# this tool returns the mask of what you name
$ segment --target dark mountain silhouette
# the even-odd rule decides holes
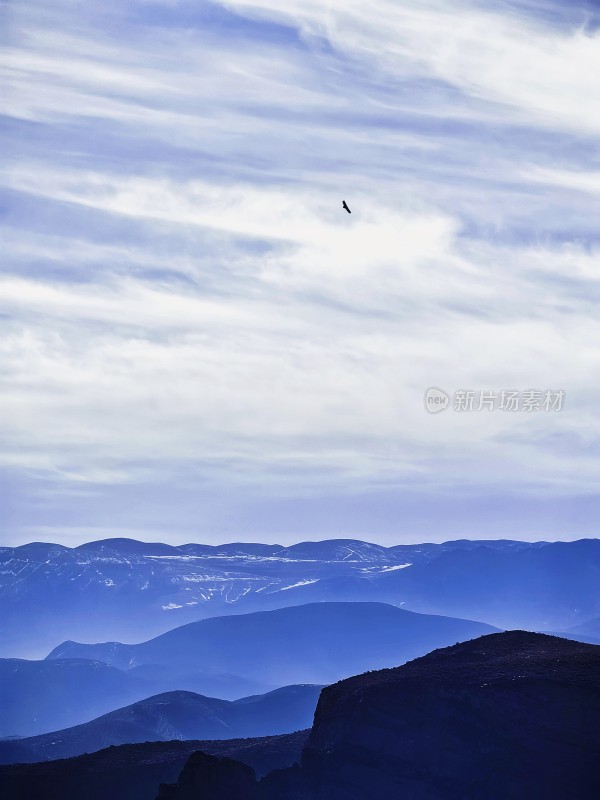
[[[215,675],[237,671],[243,673],[246,678],[284,684],[309,683],[325,684],[355,673],[400,663],[442,645],[470,638],[494,630],[490,626],[472,621],[418,614],[380,603],[317,603],[265,612],[208,619],[180,627],[144,643],[133,645],[110,643],[91,645],[66,642],[55,649],[47,659],[84,658],[99,660],[123,670],[150,665],[174,675],[198,671]]]
[[[600,788],[600,776],[595,765],[600,754],[600,731],[597,726],[600,710],[600,648],[539,634],[515,631],[487,636],[432,653],[396,669],[359,676],[323,690],[303,764],[318,775],[319,787],[316,796],[334,800],[339,797],[380,798],[403,790],[412,798],[499,798],[592,798]],[[346,774],[347,793],[335,784],[340,770]],[[373,781],[370,770],[379,764],[377,781]]]
[[[177,546],[124,539],[109,539],[72,548],[38,542],[15,548],[0,548],[0,656],[40,658],[63,640],[102,641],[109,639],[140,642],[191,621],[217,616],[273,609],[319,601],[380,601],[422,612],[476,618],[504,627],[527,627],[538,630],[561,630],[600,616],[600,600],[593,589],[600,567],[600,549],[596,540],[568,543],[539,543],[463,540],[438,544],[399,545],[390,548],[349,539],[304,542],[291,546],[237,543],[215,546],[192,544]],[[457,558],[436,564],[441,557],[452,552]],[[203,692],[199,687],[172,686]]]
[[[579,642],[600,645],[600,638],[590,636],[583,634],[579,634],[566,632],[548,631],[540,631],[543,633]]]
[[[249,773],[231,762],[192,755],[176,784],[160,787],[160,800],[226,800],[232,787],[237,787],[238,800],[376,800],[407,797],[411,800],[567,800],[595,800],[600,794],[600,732],[597,724],[600,712],[600,648],[540,634],[513,631],[489,636],[434,652],[396,669],[374,672],[348,679],[323,690],[301,765],[272,772],[252,785]]]
[[[211,740],[269,736],[305,729],[311,726],[321,686],[302,685],[285,687],[264,695],[250,697],[231,702],[180,691],[161,694],[109,713],[87,723],[36,737],[23,738],[16,741],[0,741],[0,763],[29,762],[66,758],[96,751],[111,745],[150,741],[189,740]]]
[[[198,751],[190,756],[175,785],[161,784],[157,800],[176,800],[176,798],[185,798],[191,800],[210,800],[215,797],[221,800],[257,800],[257,789],[256,776],[252,768],[236,760],[226,757],[218,757]]]
[[[17,764],[0,767],[0,796],[5,800],[33,800],[39,798],[46,800],[154,800],[160,784],[175,782],[191,754],[199,750],[206,753],[233,758],[250,766],[259,777],[273,770],[287,767],[300,760],[302,748],[306,742],[308,730],[296,733],[270,737],[216,741],[189,741],[151,742],[110,747],[95,753],[65,760],[58,760],[32,764]]]

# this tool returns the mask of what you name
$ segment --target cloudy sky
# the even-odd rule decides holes
[[[47,540],[72,544],[113,535],[174,542],[242,540],[280,541],[349,536],[389,543],[469,537],[568,539],[598,535],[600,458],[600,3],[541,0],[215,0],[0,0],[2,125],[0,324],[0,544]],[[561,411],[426,412],[423,392],[432,385],[447,391],[562,390],[567,394]]]

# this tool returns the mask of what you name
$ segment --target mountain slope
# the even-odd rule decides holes
[[[274,769],[281,769],[299,761],[308,732],[303,732],[255,739],[242,739],[219,741],[187,741],[155,742],[111,747],[95,753],[66,760],[60,760],[31,764],[17,764],[0,767],[0,796],[5,800],[32,800],[37,797],[46,800],[154,800],[160,783],[169,783],[175,781],[190,755],[197,750],[212,754],[236,759],[252,767],[259,777]]]
[[[6,710],[0,721],[0,736],[32,736],[84,723],[123,706],[163,692],[182,690],[233,700],[253,694],[263,694],[278,686],[309,683],[323,685],[356,672],[402,663],[435,647],[469,638],[494,630],[489,626],[469,621],[416,614],[382,604],[330,604],[326,603],[200,621],[177,629],[140,645],[113,643],[86,646],[67,641],[42,662],[0,660],[0,698]]]
[[[305,729],[311,725],[321,686],[304,685],[284,687],[266,695],[248,697],[234,702],[205,697],[189,692],[171,692],[155,696],[109,713],[87,723],[39,736],[20,739],[15,742],[0,742],[0,763],[31,762],[70,757],[97,751],[105,747],[135,742],[206,739],[211,740],[269,736]]]
[[[162,785],[156,800],[223,800],[228,796],[240,800],[386,800],[390,798],[417,800],[594,800],[600,795],[600,734],[597,723],[600,712],[600,648],[544,635],[512,630],[440,650],[398,668],[359,675],[323,690],[307,745],[303,752],[302,765],[273,771],[257,783],[241,764],[196,753],[190,757],[176,784]]]
[[[398,668],[356,677],[323,690],[302,765],[311,776],[314,798],[371,800],[405,794],[413,799],[512,800],[576,798],[580,800],[600,796],[600,774],[596,767],[600,756],[600,648],[539,634],[515,631],[488,636],[432,653]]]
[[[208,619],[180,627],[149,641],[136,645],[113,643],[90,645],[67,642],[55,649],[47,658],[92,658],[122,669],[150,665],[172,671],[202,671],[211,675],[241,671],[247,678],[286,685],[301,683],[325,684],[355,673],[397,664],[437,647],[493,631],[491,626],[472,621],[418,614],[380,603],[316,603],[264,612]]]
[[[229,544],[218,546],[191,544],[176,547],[159,543],[153,544],[127,539],[110,539],[85,544],[75,548],[37,542],[14,548],[0,548],[0,616],[3,622],[0,634],[0,655],[38,657],[63,639],[89,637],[97,640],[109,637],[133,641],[148,638],[190,621],[226,614],[295,605],[289,589],[338,575],[358,572],[369,564],[382,566],[399,563],[403,556],[381,546],[346,540],[300,544],[287,548],[277,545],[251,544]]]
[[[401,596],[408,608],[425,613],[439,613],[439,609],[452,616],[481,619],[503,628],[523,628],[533,630],[561,630],[594,615],[593,608],[600,616],[600,540],[582,540],[573,542],[558,542],[515,550],[508,548],[490,548],[483,542],[479,548],[446,550],[427,563],[415,564],[411,569],[380,573],[374,581],[381,599]]]
[[[224,786],[237,786],[236,800],[378,800],[397,797],[418,800],[595,800],[600,794],[600,732],[596,721],[600,718],[600,648],[547,635],[515,631],[494,634],[433,652],[399,667],[355,676],[322,690],[312,730],[299,766],[288,766],[297,760],[305,733],[243,742],[173,742],[123,746],[66,761],[0,767],[0,794],[8,800],[27,800],[32,797],[78,800],[149,800],[157,797],[159,783],[163,784],[160,797],[171,800],[225,800]],[[257,783],[236,764],[191,755],[175,784],[175,760],[198,750],[220,757],[234,758],[265,776]]]
[[[399,545],[388,548],[355,540],[331,540],[301,543],[291,546],[237,543],[215,546],[192,544],[177,546],[114,538],[70,548],[39,542],[15,548],[0,548],[0,655],[38,658],[64,639],[142,641],[188,622],[218,616],[273,609],[319,601],[380,601],[422,612],[480,619],[502,627],[525,627],[536,630],[561,630],[600,616],[600,599],[595,589],[600,579],[600,542],[596,540],[562,543],[463,540],[438,544]]]
[[[122,671],[98,661],[73,659],[49,661],[30,661],[14,659],[0,660],[0,736],[25,736],[75,724],[103,713],[114,708],[139,700],[150,693],[147,685]]]
[[[218,695],[233,698],[268,692],[273,689],[273,685],[230,674],[206,675],[199,671],[192,672],[149,665],[127,670],[122,670],[93,659],[68,658],[37,661],[13,659],[0,660],[0,737],[14,736],[29,737],[87,722],[98,716],[157,694],[181,689],[210,696]]]

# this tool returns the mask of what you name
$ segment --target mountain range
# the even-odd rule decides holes
[[[246,679],[284,685],[295,683],[328,683],[358,672],[404,662],[437,646],[491,632],[492,627],[482,623],[448,617],[419,614],[381,603],[321,602],[263,612],[212,618],[181,626],[146,642],[130,645],[113,642],[92,645],[65,642],[50,653],[46,659],[91,659],[124,670],[153,666],[171,674],[177,672],[189,674],[197,671],[214,675],[229,674],[238,666]]]
[[[174,546],[124,539],[108,539],[71,548],[53,544],[34,543],[14,548],[0,548],[0,656],[39,658],[63,640],[140,642],[183,624],[211,617],[274,609],[319,601],[379,601],[418,612],[476,619],[504,628],[565,631],[600,617],[600,540],[565,542],[457,541],[440,544],[399,545],[390,548],[354,540],[331,540],[301,543],[288,547],[261,544],[191,545]]]
[[[264,695],[249,697],[232,702],[181,691],[157,695],[109,713],[84,724],[38,736],[0,742],[0,763],[29,762],[66,758],[97,751],[109,746],[148,741],[193,740],[213,740],[263,737],[302,730],[311,726],[317,701],[322,687],[309,685],[284,687]]]
[[[432,652],[398,667],[365,673],[340,681],[321,691],[311,731],[253,740],[158,742],[118,746],[67,760],[0,766],[0,794],[7,800],[31,800],[34,796],[52,800],[191,800],[379,800],[393,797],[426,800],[595,800],[600,794],[600,728],[600,647],[522,630],[484,636]]]
[[[221,685],[220,698],[235,699],[248,695],[247,685],[260,686],[259,693],[290,684],[327,684],[358,672],[399,664],[435,648],[490,632],[495,628],[478,622],[416,613],[380,603],[314,603],[271,611],[212,618],[181,626],[148,641],[134,645],[112,642],[92,645],[66,642],[54,649],[44,661],[0,660],[0,701],[4,711],[1,721],[0,736],[32,736],[84,723],[120,707],[166,691],[181,690],[210,694],[204,687]]]

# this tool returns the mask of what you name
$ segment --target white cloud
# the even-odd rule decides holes
[[[500,113],[517,113],[521,118],[544,126],[565,128],[581,133],[597,133],[600,129],[600,91],[595,77],[600,70],[600,33],[587,33],[583,22],[577,29],[559,30],[524,14],[481,8],[481,4],[467,1],[451,4],[445,0],[417,0],[409,4],[401,4],[391,0],[379,0],[368,5],[358,0],[336,0],[326,3],[291,0],[283,5],[272,0],[225,0],[224,5],[242,13],[270,17],[296,25],[308,36],[325,37],[337,48],[358,58],[368,58],[378,63],[395,79],[418,76],[442,80],[477,98],[507,105]]]
[[[10,84],[10,154],[2,176],[13,209],[3,222],[5,266],[0,282],[3,333],[0,342],[2,464],[76,491],[88,485],[124,486],[153,479],[250,486],[264,493],[354,491],[376,486],[462,491],[493,487],[509,491],[590,492],[599,478],[593,446],[600,424],[596,408],[599,251],[573,224],[594,225],[589,200],[599,181],[572,143],[586,148],[600,126],[595,77],[598,64],[597,36],[466,3],[335,2],[232,0],[222,5],[254,19],[278,20],[301,30],[304,44],[253,28],[229,38],[217,27],[133,25],[125,12],[88,4],[78,17],[66,1],[48,10],[27,2],[19,8],[2,75]],[[525,417],[496,414],[427,416],[422,394],[430,384],[452,389],[565,388],[568,399],[564,413]],[[341,199],[348,199],[353,215],[341,211]]]
[[[523,178],[526,180],[546,185],[559,187],[591,194],[600,194],[600,172],[588,169],[575,172],[571,170],[544,168],[531,169],[524,173]]]
[[[104,175],[37,170],[35,174],[12,172],[8,180],[12,188],[132,217],[221,230],[231,235],[248,234],[278,244],[276,250],[228,264],[242,283],[224,295],[206,294],[196,284],[186,287],[128,276],[112,276],[89,285],[9,277],[0,280],[2,306],[21,322],[4,341],[2,356],[8,374],[2,418],[11,421],[9,461],[24,443],[40,463],[49,461],[66,477],[76,462],[84,479],[101,482],[127,479],[126,462],[226,461],[241,480],[250,463],[259,483],[272,465],[326,470],[334,480],[384,481],[419,476],[423,481],[440,452],[464,454],[442,482],[514,480],[516,459],[525,449],[524,472],[536,465],[536,481],[554,483],[565,465],[536,450],[535,439],[550,418],[528,422],[505,415],[446,416],[440,424],[423,413],[422,392],[432,383],[454,388],[557,387],[583,393],[595,363],[595,320],[571,317],[574,308],[551,287],[543,291],[523,270],[563,274],[570,263],[590,263],[590,256],[573,248],[544,254],[528,248],[463,249],[453,218],[398,212],[372,202],[369,212],[352,217],[335,212],[303,191],[290,198],[284,191],[235,185],[228,187]],[[596,479],[596,465],[580,477],[581,487]],[[516,427],[521,431],[519,443],[501,436]],[[89,467],[94,460],[109,466]]]

